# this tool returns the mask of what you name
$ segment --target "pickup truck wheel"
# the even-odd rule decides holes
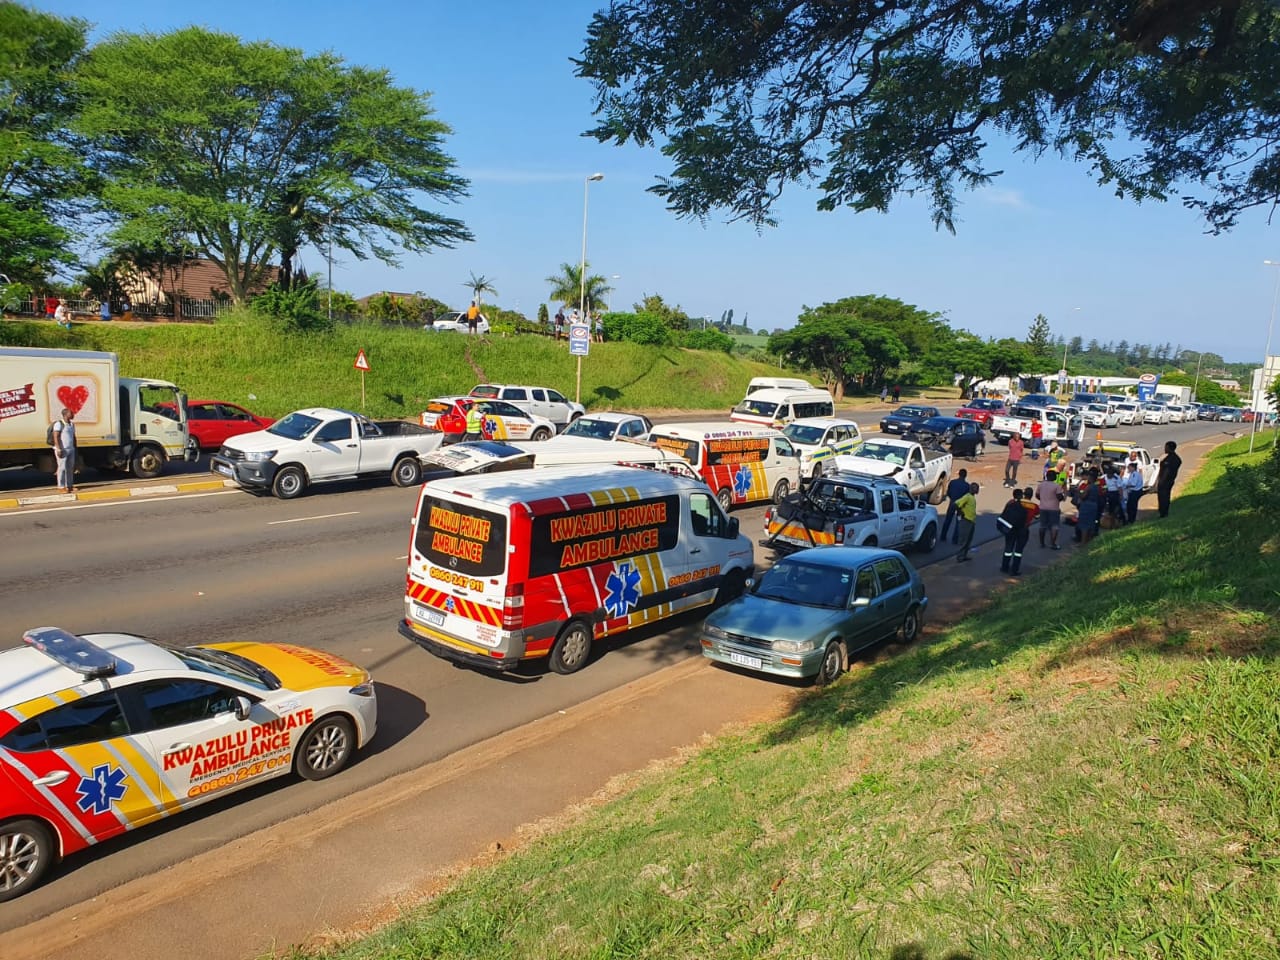
[[[531,437],[532,441],[543,441],[547,440],[551,437],[551,433],[545,428],[538,428],[533,433]]]
[[[305,477],[301,469],[296,466],[287,466],[278,471],[273,481],[272,492],[278,498],[284,500],[293,499],[301,495],[306,486]]]
[[[135,451],[132,457],[130,465],[130,472],[136,477],[143,479],[149,479],[159,476],[163,469],[165,461],[164,455],[157,448],[150,446],[142,446]]]
[[[912,643],[918,638],[922,622],[920,611],[918,607],[912,607],[905,616],[900,629],[901,640],[905,643]]]
[[[416,457],[407,456],[397,460],[392,469],[392,480],[395,485],[401,487],[410,487],[418,484],[421,478],[421,467]]]
[[[20,896],[39,883],[45,873],[56,859],[57,851],[50,831],[40,822],[29,819],[19,819],[0,825],[0,903]]]
[[[818,671],[814,678],[814,684],[818,686],[826,686],[835,680],[844,672],[845,664],[845,653],[843,643],[839,641],[832,641],[826,648]]]
[[[585,665],[589,657],[591,645],[591,634],[585,624],[576,620],[570,622],[562,629],[553,646],[550,655],[550,667],[555,673],[565,675],[575,672]]]
[[[730,489],[726,487],[721,489],[717,494],[717,499],[721,507],[726,514],[729,512],[732,506],[732,493]]]
[[[929,523],[917,543],[919,549],[923,552],[930,552],[936,547],[938,536],[937,529],[935,524]]]
[[[875,536],[871,536],[861,545],[865,547],[873,548],[878,546],[878,538]]]
[[[784,478],[778,482],[774,490],[772,499],[774,504],[781,504],[790,492],[789,481]]]
[[[929,503],[935,505],[941,503],[945,496],[945,491],[947,483],[947,476],[944,472],[939,477],[934,489],[930,493],[928,500]]]
[[[354,727],[349,719],[339,714],[322,718],[305,731],[299,741],[295,756],[295,768],[298,775],[307,780],[320,780],[336,774],[345,766],[353,754],[355,745]]]

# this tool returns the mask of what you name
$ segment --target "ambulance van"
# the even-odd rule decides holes
[[[726,513],[735,505],[768,500],[779,502],[793,490],[798,490],[801,482],[799,452],[780,431],[764,427],[733,423],[704,422],[657,425],[649,435],[649,441],[684,458],[710,487]]]
[[[422,486],[412,527],[401,634],[439,657],[489,670],[508,671],[529,660],[547,658],[552,671],[568,675],[587,664],[594,641],[683,612],[725,602],[741,594],[754,569],[753,545],[701,481],[641,466],[600,466],[584,475],[580,468],[558,467],[437,480]]]

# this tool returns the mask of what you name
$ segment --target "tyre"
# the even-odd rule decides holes
[[[732,493],[730,489],[726,487],[721,489],[717,494],[717,499],[724,512],[728,514],[732,506],[733,501],[732,497]]]
[[[868,548],[873,548],[878,546],[878,538],[875,536],[871,536],[861,545]]]
[[[150,479],[161,475],[165,462],[165,455],[157,448],[147,445],[140,447],[134,452],[130,462],[130,472],[136,477],[143,479]]]
[[[554,644],[550,654],[550,667],[554,673],[564,675],[571,674],[582,668],[589,658],[592,638],[591,633],[583,622],[574,620],[564,626]]]
[[[935,486],[928,496],[928,503],[935,505],[941,503],[945,496],[945,492],[948,480],[946,473],[940,475],[938,480]]]
[[[832,641],[827,645],[817,673],[812,680],[816,686],[825,686],[837,679],[845,670],[845,654],[843,644],[839,641]]]
[[[296,498],[304,492],[306,485],[305,475],[300,467],[294,466],[286,466],[277,472],[272,484],[272,492],[278,499],[287,500]]]
[[[298,743],[295,755],[295,769],[298,775],[307,780],[320,780],[336,774],[347,764],[354,752],[355,746],[354,726],[346,716],[332,715],[322,718],[305,731]]]
[[[550,439],[551,433],[547,428],[536,428],[530,438],[534,441],[544,441]]]
[[[735,570],[725,574],[714,598],[713,609],[719,609],[743,594],[745,587],[745,577],[742,571]]]
[[[51,832],[40,822],[28,819],[19,819],[0,825],[0,902],[11,900],[22,895],[39,883],[56,858],[56,850]]]
[[[903,643],[911,643],[918,639],[922,623],[919,607],[912,607],[905,616],[899,630],[900,637]]]
[[[789,481],[784,478],[778,482],[773,493],[773,504],[781,504],[790,492]]]
[[[930,522],[925,529],[917,543],[918,548],[923,552],[930,552],[935,548],[938,538],[937,526]]]
[[[392,480],[395,485],[401,487],[409,487],[419,484],[421,477],[421,466],[416,456],[406,456],[396,461],[392,469]]]

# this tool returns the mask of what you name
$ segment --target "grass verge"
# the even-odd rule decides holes
[[[981,958],[1191,958],[1277,955],[1276,906],[1280,900],[1280,681],[1276,664],[1280,515],[1232,500],[1223,473],[1229,464],[1255,464],[1239,441],[1216,451],[1176,503],[1171,518],[1107,534],[1087,550],[995,599],[986,609],[908,650],[864,665],[781,720],[720,741],[673,771],[641,776],[639,788],[494,866],[468,874],[447,892],[375,935],[316,956],[339,958],[871,957],[898,960]]]
[[[358,351],[364,349],[373,369],[366,377],[367,413],[380,417],[416,417],[433,396],[468,392],[477,382],[526,383],[555,387],[571,398],[575,395],[576,359],[568,354],[567,342],[535,336],[474,338],[450,333],[429,334],[414,327],[390,328],[374,324],[340,327],[326,334],[284,334],[247,312],[222,317],[215,325],[173,324],[120,325],[84,323],[67,332],[49,323],[11,321],[0,324],[0,341],[3,345],[103,350],[119,354],[124,375],[168,379],[181,385],[192,399],[207,398],[239,402],[265,415],[278,416],[298,408],[319,405],[360,409],[361,377],[352,367]],[[590,409],[727,409],[741,399],[752,376],[778,375],[778,368],[717,352],[651,347],[628,343],[591,344],[591,354],[582,361],[582,402]]]

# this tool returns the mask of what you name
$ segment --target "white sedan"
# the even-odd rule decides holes
[[[430,323],[424,324],[423,329],[430,332],[454,332],[469,333],[470,331],[465,313],[448,312]],[[490,323],[482,313],[478,319],[476,330],[477,334],[484,335],[490,333]]]
[[[1171,423],[1180,423],[1185,422],[1187,418],[1186,413],[1187,408],[1178,404],[1167,404],[1166,407],[1169,413]]]
[[[1082,414],[1087,425],[1093,427],[1100,427],[1113,428],[1118,426],[1120,422],[1120,414],[1108,404],[1098,403],[1092,403],[1087,405]]]
[[[1143,406],[1143,424],[1166,424],[1170,422],[1170,417],[1168,409],[1162,404],[1154,403],[1148,403]]]

